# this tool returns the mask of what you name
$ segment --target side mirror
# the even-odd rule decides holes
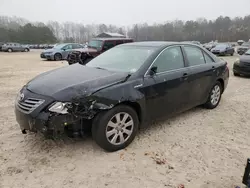
[[[149,74],[150,76],[154,76],[157,72],[157,68],[158,67],[154,66],[150,68]]]

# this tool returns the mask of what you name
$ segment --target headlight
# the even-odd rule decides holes
[[[55,112],[61,114],[67,114],[68,112],[68,110],[67,105],[71,103],[69,103],[57,102],[53,104],[49,109],[50,112]]]

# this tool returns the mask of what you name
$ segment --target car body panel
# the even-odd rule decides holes
[[[218,44],[218,45],[211,49],[211,51],[213,54],[220,55],[226,55],[230,54],[228,55],[233,55],[235,51],[233,47],[229,44]]]
[[[124,104],[131,105],[137,109],[138,115],[142,126],[147,125],[145,122],[149,122],[153,119],[164,116],[169,116],[186,110],[203,103],[207,100],[208,94],[215,82],[221,78],[225,89],[227,85],[229,76],[229,72],[225,62],[217,58],[203,48],[193,44],[188,44],[169,42],[143,42],[137,43],[124,44],[124,45],[139,46],[151,45],[155,49],[140,68],[134,73],[111,71],[101,69],[97,67],[90,67],[79,64],[61,68],[44,73],[31,80],[21,91],[17,99],[15,107],[19,124],[29,121],[29,126],[36,125],[42,130],[49,128],[63,130],[62,122],[66,120],[68,125],[82,119],[91,120],[100,112],[111,109],[120,104]],[[185,65],[183,69],[168,71],[158,74],[150,75],[149,70],[154,61],[161,52],[169,47],[176,46],[192,45],[198,48],[209,54],[214,63],[209,63],[199,67],[190,67],[184,52],[183,56]],[[35,98],[41,98],[45,100],[43,104],[29,114],[20,115],[20,110],[18,104],[23,100],[30,97]],[[47,110],[55,101],[64,102],[69,102],[72,104],[68,107],[68,114],[57,116]],[[43,124],[35,122],[39,121],[43,118]],[[23,118],[27,120],[23,122],[19,120]],[[27,131],[31,129],[26,124]],[[26,125],[19,125],[22,129]],[[54,125],[50,123],[50,121],[54,121]],[[70,114],[71,118],[67,119]],[[23,93],[24,97],[20,97]]]
[[[246,76],[250,76],[250,55],[245,55],[247,54],[240,56],[239,61],[234,63],[233,68],[234,73],[239,74],[241,74]]]
[[[80,49],[76,49],[71,52],[67,60],[69,64],[79,63],[84,64],[86,64],[88,59],[91,59],[96,57],[102,53],[116,46],[121,44],[133,42],[133,39],[127,38],[95,38],[93,39],[92,39],[89,44],[91,43],[91,41],[99,41],[101,45],[97,48],[96,49],[90,46],[89,46],[86,48]],[[110,44],[112,45],[105,48],[105,45],[109,43]]]
[[[2,51],[3,51],[7,52],[8,50],[9,49],[10,49],[14,52],[22,52],[26,50],[24,49],[28,49],[29,52],[29,48],[28,46],[17,43],[7,43],[2,46]]]
[[[76,49],[76,46],[78,50],[80,46],[81,47],[83,48],[83,46],[79,44],[75,43],[63,43],[61,44],[60,44],[60,48],[57,48],[57,47],[59,44],[55,45],[54,47],[49,49],[45,49],[40,55],[41,58],[49,60],[55,60],[55,54],[60,54],[62,58],[62,60],[66,60],[67,59],[69,54],[74,50]]]

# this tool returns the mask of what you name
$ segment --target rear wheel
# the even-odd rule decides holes
[[[55,61],[59,61],[62,60],[62,55],[58,53],[57,52],[54,56]]]
[[[213,86],[211,90],[207,101],[204,105],[205,107],[209,109],[213,109],[217,107],[221,99],[222,89],[221,83],[218,80],[214,86]]]
[[[24,51],[27,52],[30,50],[26,48],[25,49]]]
[[[10,48],[6,51],[11,52],[12,52],[14,51]]]
[[[137,114],[134,109],[128,106],[124,105],[120,105],[115,107],[108,111],[102,112],[95,117],[92,128],[92,134],[93,138],[100,147],[110,152],[119,150],[124,148],[128,146],[134,139],[138,130],[139,121],[138,118]]]

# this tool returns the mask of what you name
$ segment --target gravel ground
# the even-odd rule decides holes
[[[191,188],[223,188],[238,185],[242,186],[241,181],[247,157],[250,157],[250,128],[249,124],[250,100],[250,82],[248,78],[235,77],[231,74],[228,87],[223,96],[220,104],[215,110],[206,110],[198,107],[175,117],[162,122],[157,122],[146,130],[142,130],[131,145],[127,149],[113,153],[106,153],[95,144],[91,138],[86,138],[82,140],[77,140],[66,139],[58,141],[46,140],[40,135],[32,134],[22,135],[15,120],[13,103],[16,95],[20,88],[33,77],[43,72],[62,66],[68,66],[65,62],[42,61],[39,57],[39,52],[34,51],[27,53],[0,53],[0,84],[1,88],[0,101],[0,187],[37,188],[91,187],[95,188],[100,187],[177,187],[181,184]],[[233,63],[237,56],[224,58],[228,61],[231,71]]]

